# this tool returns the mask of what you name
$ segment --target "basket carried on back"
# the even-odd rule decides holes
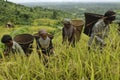
[[[72,20],[72,24],[76,29],[76,41],[79,41],[80,39],[81,34],[84,24],[85,23],[81,20]]]
[[[31,34],[18,34],[20,35],[16,35],[14,38],[14,42],[15,41],[19,44],[20,44],[26,55],[27,54],[28,54],[32,52],[32,45],[34,38]]]
[[[91,13],[87,13],[83,14],[85,15],[85,24],[84,33],[89,36],[91,36],[92,30],[93,27],[96,22],[103,17],[103,15]]]

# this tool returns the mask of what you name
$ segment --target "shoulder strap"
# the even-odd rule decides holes
[[[39,40],[39,39],[40,38],[36,39],[37,49],[40,49],[41,47]]]

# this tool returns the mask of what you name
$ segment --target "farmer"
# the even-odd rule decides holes
[[[13,28],[15,26],[10,22],[9,22],[6,24],[6,28]]]
[[[13,41],[11,36],[9,35],[3,35],[2,39],[1,40],[2,43],[4,43],[6,48],[5,47],[4,54],[5,56],[10,54],[11,53],[19,53],[24,55],[24,52],[22,48],[17,42]]]
[[[42,52],[44,55],[51,56],[49,55],[54,53],[54,51],[52,41],[53,36],[49,36],[49,34],[44,30],[40,30],[38,33],[39,37],[40,38],[36,39],[37,43],[37,50],[40,56],[40,54],[39,50],[40,48]]]
[[[62,29],[62,40],[63,38],[62,43],[63,44],[66,42],[70,43],[68,44],[74,46],[75,46],[75,33],[76,29],[72,26],[71,21],[70,19],[64,19],[63,22],[64,27]]]
[[[105,40],[104,42],[105,37],[108,37],[108,34],[110,29],[109,24],[113,23],[111,22],[115,20],[115,12],[111,11],[107,11],[104,15],[104,17],[96,22],[93,27],[92,32],[92,33],[88,42],[88,49],[90,49],[92,43],[95,37],[95,43],[99,45],[100,47],[101,50],[104,46],[106,46]]]

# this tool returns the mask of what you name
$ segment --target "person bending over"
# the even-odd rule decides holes
[[[14,41],[10,35],[3,35],[2,39],[1,40],[2,43],[5,44],[5,48],[4,53],[5,56],[10,54],[11,53],[15,54],[15,53],[19,54],[23,54],[24,55],[25,54],[22,48],[18,43]]]

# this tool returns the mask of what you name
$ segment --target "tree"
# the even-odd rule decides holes
[[[54,9],[52,16],[52,19],[57,19],[57,13]]]

